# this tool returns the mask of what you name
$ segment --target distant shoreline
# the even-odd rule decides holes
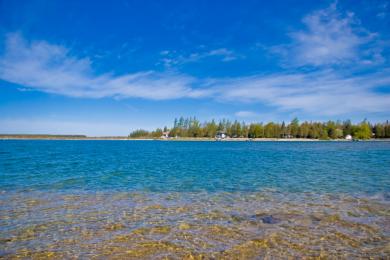
[[[0,140],[129,140],[129,138],[125,136],[110,136],[104,137],[106,136],[98,137],[79,136],[65,135],[0,135]],[[143,139],[146,140],[150,140],[148,139]]]
[[[351,140],[341,139],[335,139],[323,140],[319,139],[299,138],[228,138],[220,140],[216,140],[215,138],[192,138],[188,137],[174,138],[169,138],[165,139],[161,138],[131,138],[124,136],[111,136],[93,137],[83,136],[61,135],[0,135],[0,140],[98,140],[107,140],[130,141],[204,141],[227,142],[270,142],[274,141],[279,142],[305,142],[328,141],[335,142],[333,141],[351,142]],[[368,139],[366,140],[358,140],[361,141],[390,141],[390,139]]]

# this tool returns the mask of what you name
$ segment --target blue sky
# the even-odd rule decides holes
[[[135,128],[151,129],[172,124],[174,117],[195,116],[202,121],[225,118],[248,121],[289,121],[294,117],[304,120],[352,119],[355,123],[366,118],[374,122],[390,119],[390,1],[384,1],[140,1],[34,1],[2,0],[0,4],[0,133],[33,133],[111,135],[126,135]]]

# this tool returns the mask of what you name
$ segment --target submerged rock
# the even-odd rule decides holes
[[[261,218],[262,222],[266,224],[276,224],[280,222],[281,220],[272,216],[273,215],[268,215],[270,216],[265,216]]]
[[[282,221],[280,220],[282,219],[272,216],[274,215],[259,214],[255,214],[257,215],[252,215],[250,218],[251,220],[256,222],[260,221],[265,224],[276,224]]]

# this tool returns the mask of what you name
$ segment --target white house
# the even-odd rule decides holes
[[[164,133],[163,131],[161,138],[165,139],[169,138],[169,134],[170,132],[169,131],[165,131]]]
[[[346,135],[345,138],[347,140],[352,140],[353,139],[351,135]]]
[[[226,134],[222,132],[218,132],[215,137],[216,140],[221,140],[227,138],[227,135]]]

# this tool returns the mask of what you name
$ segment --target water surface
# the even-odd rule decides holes
[[[3,140],[0,144],[0,257],[52,258],[93,257],[104,259],[108,257],[117,258],[217,258],[312,257],[390,257],[390,142],[174,142],[152,141],[83,141]]]

